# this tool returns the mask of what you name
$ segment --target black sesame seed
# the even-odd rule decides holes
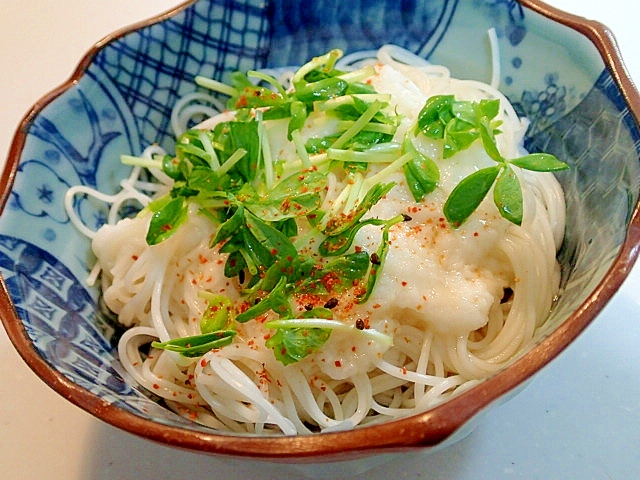
[[[501,300],[502,305],[503,304],[508,302],[512,298],[514,293],[512,289],[510,287],[506,287],[503,292],[503,296]]]
[[[335,308],[338,304],[338,299],[334,297],[332,297],[324,304],[324,308],[330,309]]]

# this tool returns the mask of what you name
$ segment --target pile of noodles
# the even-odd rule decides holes
[[[407,212],[412,219],[390,228],[390,246],[384,270],[369,300],[361,305],[342,297],[334,314],[348,325],[358,318],[367,319],[367,327],[393,339],[388,343],[355,333],[335,331],[319,351],[285,367],[264,344],[270,332],[257,320],[238,325],[238,333],[232,344],[195,358],[149,347],[150,342],[200,334],[199,323],[207,304],[198,294],[202,289],[240,301],[242,287],[222,274],[226,256],[209,245],[217,225],[195,211],[172,238],[151,247],[144,241],[150,215],[119,220],[120,207],[133,198],[142,205],[171,188],[172,181],[160,171],[152,171],[154,182],[140,181],[140,169],[135,167],[116,196],[107,196],[80,186],[70,190],[66,205],[77,226],[90,237],[98,261],[89,281],[101,281],[104,302],[128,328],[119,341],[118,354],[123,366],[134,381],[163,399],[172,410],[199,423],[225,432],[290,435],[347,429],[421,412],[475,385],[501,369],[531,345],[536,329],[544,322],[556,294],[560,277],[556,254],[563,237],[565,207],[561,188],[552,174],[517,170],[524,196],[524,219],[519,227],[502,218],[490,200],[485,200],[467,222],[455,230],[445,222],[441,207],[452,189],[461,179],[477,169],[494,164],[478,142],[445,162],[437,141],[419,137],[416,147],[437,162],[442,175],[438,188],[421,203],[415,203],[400,172],[391,178],[399,184],[367,214],[386,218]],[[414,122],[425,100],[432,95],[451,94],[462,100],[501,99],[501,134],[495,138],[505,159],[523,155],[522,139],[527,126],[496,88],[480,82],[451,78],[446,67],[431,65],[394,46],[374,51],[343,58],[337,67],[345,68],[375,61],[376,74],[369,80],[378,92],[392,94],[391,107],[404,118],[396,133],[399,139]],[[89,193],[112,205],[108,224],[95,233],[84,226],[73,212],[73,196]],[[178,135],[192,117],[204,112],[212,126],[223,105],[200,93],[181,101],[172,120]],[[323,208],[330,209],[344,187],[341,177],[330,173]],[[374,253],[380,240],[371,226],[362,229],[353,244]],[[303,245],[309,234],[303,230],[296,241]],[[144,155],[156,153],[159,147],[151,147]]]

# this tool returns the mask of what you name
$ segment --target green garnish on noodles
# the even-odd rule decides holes
[[[322,346],[338,323],[329,308],[300,314],[292,311],[291,298],[304,293],[329,298],[337,292],[352,291],[358,303],[368,300],[384,267],[391,227],[409,219],[405,214],[386,219],[366,216],[372,208],[397,185],[387,177],[401,171],[414,201],[421,202],[437,187],[441,177],[436,163],[415,148],[413,141],[419,134],[442,142],[443,158],[448,159],[478,141],[496,165],[478,170],[461,181],[452,191],[444,206],[444,215],[454,228],[462,224],[475,210],[493,187],[493,199],[501,215],[514,224],[520,225],[523,213],[521,185],[513,167],[546,172],[569,168],[551,154],[533,154],[507,160],[499,153],[495,139],[500,133],[499,100],[461,101],[448,94],[428,98],[413,128],[401,142],[393,141],[401,117],[389,108],[390,96],[376,92],[365,80],[376,72],[371,66],[347,73],[334,68],[342,52],[335,49],[303,65],[293,76],[291,89],[285,90],[274,77],[261,72],[233,73],[229,85],[198,76],[195,83],[229,97],[226,105],[236,113],[232,120],[221,122],[210,130],[189,129],[176,140],[175,156],[158,156],[150,160],[123,155],[123,163],[159,169],[175,181],[171,191],[145,208],[151,219],[146,239],[149,245],[158,244],[173,236],[194,209],[218,224],[211,246],[228,255],[223,272],[243,285],[244,310],[231,312],[228,299],[208,298],[209,307],[201,323],[202,335],[161,343],[156,341],[153,346],[190,355],[229,344],[235,335],[234,325],[274,314],[279,318],[265,325],[275,331],[266,343],[283,364],[295,363]],[[284,163],[273,158],[265,122],[274,120],[286,121],[286,137],[295,150],[297,161]],[[336,132],[304,140],[302,132],[311,115],[324,116],[335,122]],[[355,235],[366,226],[375,228],[380,240],[378,250],[370,254],[353,248]],[[347,180],[332,205],[323,207],[324,192],[330,172],[337,172]],[[311,228],[317,238],[315,252],[296,243],[302,221]],[[375,175],[365,175],[372,164],[378,165]]]

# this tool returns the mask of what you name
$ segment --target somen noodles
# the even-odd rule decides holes
[[[122,156],[134,168],[117,195],[109,196],[81,186],[70,189],[65,202],[74,222],[90,238],[97,261],[89,282],[101,281],[103,302],[126,328],[117,351],[125,371],[140,385],[161,398],[174,411],[201,424],[226,432],[293,435],[347,429],[421,412],[492,376],[530,346],[536,330],[545,320],[558,289],[560,275],[556,255],[563,238],[565,209],[562,189],[551,172],[567,167],[551,155],[525,153],[522,142],[527,126],[496,87],[480,82],[452,78],[445,67],[432,65],[397,47],[387,46],[378,51],[343,56],[335,49],[292,72],[266,70],[235,75],[230,86],[199,77],[196,82],[217,94],[199,93],[183,98],[171,119],[178,140],[173,155],[153,145],[139,157]],[[108,222],[95,233],[82,224],[74,208],[80,194],[94,196],[110,205]],[[132,200],[143,208],[134,218],[120,218]]]

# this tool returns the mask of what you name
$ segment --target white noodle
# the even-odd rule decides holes
[[[88,281],[95,282],[100,272],[104,302],[128,329],[121,338],[117,351],[123,366],[136,383],[163,398],[175,412],[215,429],[238,433],[294,435],[343,430],[424,411],[468,389],[504,367],[531,345],[537,329],[544,321],[558,287],[559,269],[555,256],[563,238],[565,215],[563,191],[552,174],[516,170],[523,188],[525,216],[521,227],[513,226],[483,205],[465,227],[456,230],[439,227],[443,199],[456,181],[488,160],[480,147],[472,147],[439,166],[443,172],[440,187],[421,205],[408,200],[403,179],[384,166],[372,166],[363,176],[363,182],[372,182],[384,175],[400,184],[373,208],[370,214],[388,218],[409,208],[417,213],[409,226],[398,224],[389,230],[391,249],[382,275],[370,301],[345,314],[345,328],[335,328],[335,322],[318,319],[316,323],[333,328],[331,336],[321,349],[298,363],[283,366],[264,343],[270,332],[259,321],[240,324],[233,344],[192,359],[154,347],[146,357],[139,350],[147,343],[200,334],[199,320],[207,307],[198,290],[222,293],[236,303],[241,301],[241,286],[221,273],[226,256],[208,246],[218,227],[194,209],[175,235],[158,245],[148,246],[145,239],[149,216],[119,221],[121,205],[132,200],[143,206],[172,187],[172,180],[160,170],[150,170],[158,183],[139,179],[140,167],[135,167],[116,195],[107,195],[85,187],[72,187],[65,198],[65,206],[74,225],[92,240],[98,261]],[[500,77],[496,34],[489,31],[493,73],[491,84],[452,78],[445,67],[433,65],[396,46],[386,45],[376,52],[357,52],[338,60],[337,68],[352,69],[375,64],[374,87],[394,98],[403,115],[412,116],[428,96],[450,93],[463,100],[500,99],[501,134],[497,138],[499,150],[509,158],[523,154],[522,141],[527,124],[496,88]],[[203,115],[212,116],[225,105],[200,92],[183,98],[170,120],[177,136]],[[362,181],[348,187],[341,176],[331,172],[321,209],[335,213],[362,200]],[[78,195],[88,195],[109,206],[108,225],[95,232],[84,225],[76,209]],[[260,138],[269,189],[278,181],[275,162],[288,147],[268,147],[280,133],[262,127]],[[364,227],[356,239],[368,252],[377,249],[376,227]],[[368,316],[371,322],[369,335],[361,335],[352,326],[356,315]],[[293,240],[297,248],[318,240],[311,229]],[[233,118],[232,111],[206,121],[200,128],[212,128],[217,122]],[[424,139],[415,146],[427,154],[439,150]],[[142,154],[148,159],[166,152],[154,145]],[[293,74],[273,71],[289,82]],[[511,298],[501,301],[506,288],[513,291]],[[215,150],[207,149],[214,162]],[[400,281],[416,286],[400,287]],[[477,309],[464,311],[475,302]]]
[[[209,118],[221,113],[225,110],[224,104],[219,100],[208,94],[200,92],[196,92],[184,96],[177,102],[172,111],[171,120],[171,126],[175,136],[179,136],[187,130],[190,122],[194,120],[199,123],[205,118]]]

